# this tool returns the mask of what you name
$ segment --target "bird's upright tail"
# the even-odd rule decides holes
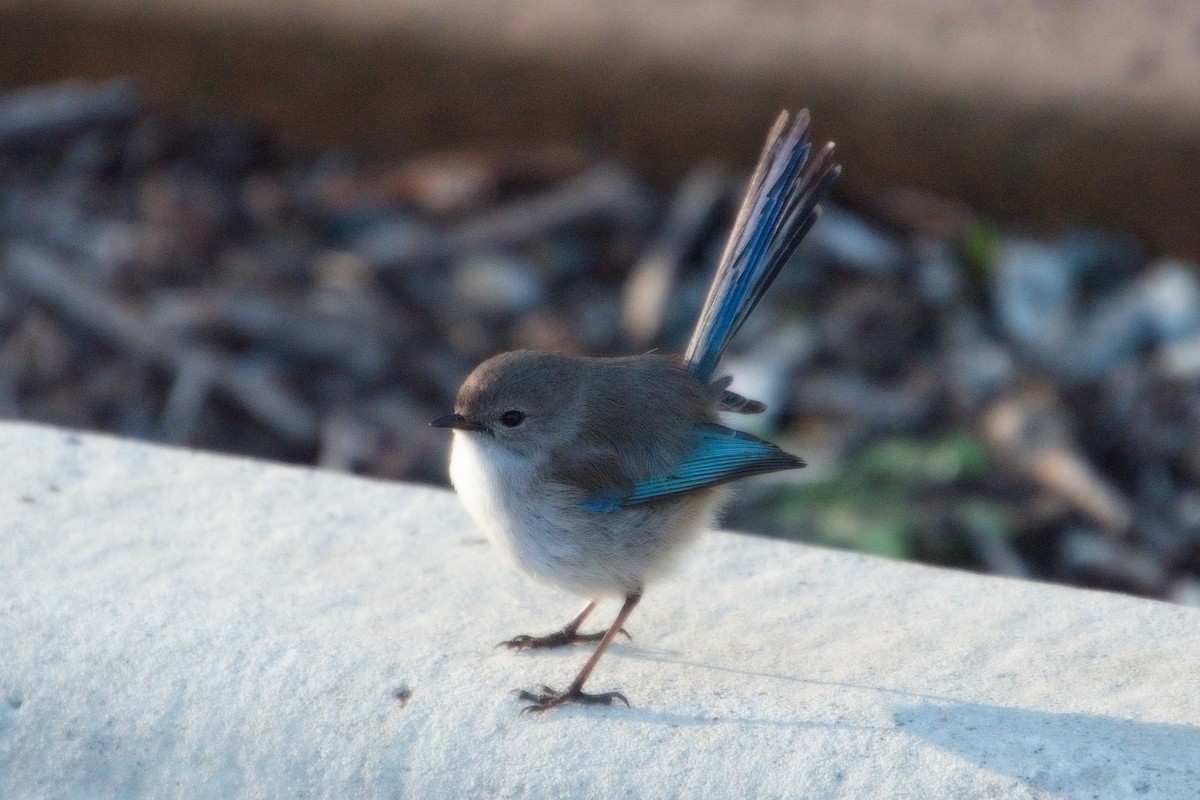
[[[772,127],[740,209],[684,357],[685,366],[705,382],[710,381],[727,344],[748,317],[821,212],[818,204],[842,171],[833,161],[834,145],[830,141],[810,158],[812,146],[807,137],[809,114],[804,109],[792,120],[784,110]]]

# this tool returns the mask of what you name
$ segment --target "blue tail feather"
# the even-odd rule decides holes
[[[804,110],[789,122],[787,112],[782,113],[770,132],[684,357],[685,365],[703,381],[710,381],[727,344],[744,322],[819,215],[819,203],[840,173],[840,166],[833,163],[833,144],[827,144],[810,160],[812,145],[807,139],[808,115]]]

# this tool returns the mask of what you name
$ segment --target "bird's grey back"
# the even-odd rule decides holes
[[[703,384],[675,359],[659,356],[637,357],[592,360],[596,369],[589,370],[588,402],[581,412],[583,437],[597,445],[600,456],[610,453],[621,460],[618,482],[604,475],[583,475],[582,485],[596,487],[607,482],[626,490],[635,481],[672,472],[694,447],[694,425],[716,420],[713,390]],[[586,456],[578,462],[588,463]]]

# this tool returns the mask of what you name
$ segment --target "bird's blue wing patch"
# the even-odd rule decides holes
[[[584,501],[580,504],[584,510],[597,513],[609,513],[621,510],[624,506],[623,500],[615,498],[598,498]]]
[[[623,508],[705,488],[748,476],[804,466],[803,460],[787,453],[770,443],[746,433],[715,424],[696,425],[696,444],[691,454],[671,473],[642,480],[635,483],[632,493],[622,498],[602,498],[585,501],[584,509],[600,513],[617,511]]]

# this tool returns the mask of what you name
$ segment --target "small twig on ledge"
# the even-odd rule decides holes
[[[137,312],[99,289],[81,282],[49,251],[26,244],[15,243],[4,250],[4,278],[39,301],[54,307],[66,317],[139,359],[152,362],[178,373],[183,370],[200,371],[192,380],[207,380],[238,402],[253,416],[293,443],[303,445],[315,444],[318,437],[318,419],[310,409],[256,368],[241,364],[226,356],[198,346],[180,343],[164,333]],[[175,418],[178,410],[171,413],[170,428],[177,431],[188,428],[184,420]],[[186,394],[193,394],[198,390],[193,386]]]

